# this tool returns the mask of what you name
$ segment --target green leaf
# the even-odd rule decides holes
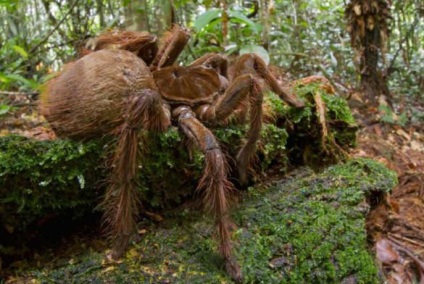
[[[7,114],[11,109],[11,107],[7,105],[0,105],[0,116]]]
[[[209,24],[210,22],[219,17],[220,17],[221,13],[221,11],[222,10],[214,8],[216,9],[211,9],[198,16],[194,22],[193,26],[199,31]]]
[[[34,90],[38,88],[39,87],[39,83],[36,81],[27,79],[22,76],[18,74],[9,74],[11,75],[6,75],[7,78],[13,80],[11,81],[16,81],[21,83],[26,87]]]
[[[15,44],[12,48],[17,52],[23,57],[26,58],[28,57],[28,53],[25,50],[25,49],[20,46],[16,45]]]
[[[11,82],[11,80],[6,74],[2,73],[0,73],[0,82],[7,83]]]
[[[250,29],[254,32],[259,32],[260,29],[259,26],[245,16],[245,15],[238,11],[230,10],[228,13],[230,20],[234,20],[235,19],[239,21],[248,25]]]
[[[248,53],[253,53],[257,55],[268,65],[270,61],[270,59],[269,54],[267,50],[261,46],[257,45],[246,45],[248,46],[243,46],[240,50],[240,55]]]

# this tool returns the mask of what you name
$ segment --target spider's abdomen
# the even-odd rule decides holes
[[[213,69],[202,66],[191,66],[187,67],[171,66],[153,72],[154,79],[162,97],[170,103],[178,103],[190,105],[193,105],[201,103],[208,103],[212,102],[214,95],[218,94],[221,88],[221,81],[217,72]]]
[[[125,109],[129,100],[138,94],[140,90],[147,89],[157,90],[153,78],[146,64],[133,53],[122,50],[101,50],[89,54],[76,61],[65,66],[64,70],[56,77],[47,83],[46,89],[41,98],[41,107],[42,113],[50,123],[59,136],[63,136],[79,138],[85,138],[109,133],[123,122]]]

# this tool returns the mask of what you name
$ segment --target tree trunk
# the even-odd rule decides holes
[[[147,13],[147,5],[146,0],[140,0],[136,1],[130,1],[127,3],[124,1],[124,15],[125,19],[124,22],[125,28],[129,30],[142,31],[150,31],[149,27],[149,23]]]
[[[386,0],[352,0],[346,7],[345,13],[348,23],[347,31],[349,32],[351,39],[351,45],[355,52],[356,64],[358,72],[361,78],[360,84],[364,97],[365,101],[370,103],[375,106],[378,104],[378,99],[382,94],[388,98],[390,95],[384,72],[378,65],[380,57],[384,56],[386,41],[388,34],[388,26],[387,22],[390,17],[389,6]]]

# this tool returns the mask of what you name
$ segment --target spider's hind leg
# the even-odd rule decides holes
[[[137,171],[140,160],[139,141],[140,143],[140,130],[162,131],[166,130],[170,124],[170,116],[167,107],[163,105],[160,97],[158,93],[152,90],[142,90],[140,93],[131,97],[126,111],[124,124],[114,131],[118,136],[117,146],[110,162],[111,173],[103,205],[105,211],[104,215],[108,230],[115,243],[109,256],[113,260],[119,259],[125,251],[128,245],[131,236],[136,226],[136,222],[138,213],[139,202],[137,198]]]

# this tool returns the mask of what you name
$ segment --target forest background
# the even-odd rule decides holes
[[[328,78],[345,97],[351,96],[358,90],[367,90],[373,97],[384,93],[397,115],[388,114],[382,117],[389,122],[404,124],[409,121],[418,123],[423,120],[422,109],[415,103],[423,100],[424,77],[424,30],[423,26],[424,4],[418,0],[394,1],[354,1],[348,2],[339,0],[327,1],[211,1],[162,0],[156,1],[100,1],[60,1],[38,0],[13,1],[1,0],[0,5],[0,63],[0,90],[25,92],[31,95],[51,72],[56,71],[66,62],[75,58],[88,41],[103,31],[116,28],[147,30],[159,36],[175,22],[191,29],[193,37],[180,60],[183,65],[208,52],[222,52],[229,55],[254,51],[260,54],[273,65],[284,68],[285,75],[297,78],[313,75],[322,75]],[[377,93],[365,88],[361,81],[368,71],[364,66],[366,44],[374,46],[377,60],[373,59],[373,75],[381,79],[383,86],[377,86],[381,91]],[[0,113],[5,114],[12,106],[3,91],[0,106]],[[380,106],[377,101],[374,106]]]
[[[42,130],[33,131],[45,122],[38,119],[37,101],[41,85],[66,63],[80,57],[83,48],[89,47],[96,35],[106,30],[119,29],[145,30],[160,36],[176,23],[191,30],[191,40],[179,59],[180,64],[186,64],[209,52],[218,52],[233,56],[249,52],[255,52],[271,65],[278,78],[284,82],[315,75],[325,76],[337,90],[337,94],[347,100],[360,127],[357,149],[352,154],[358,156],[373,156],[398,173],[399,187],[393,191],[392,200],[400,224],[415,223],[422,227],[423,197],[424,113],[424,2],[420,0],[311,0],[258,0],[235,1],[219,0],[190,1],[186,0],[141,0],[137,1],[119,0],[75,0],[71,1],[55,0],[0,0],[0,136],[16,133],[31,137],[50,135]],[[368,223],[377,224],[379,213],[375,213]],[[406,202],[406,191],[415,198]],[[418,209],[413,212],[411,204],[419,204]],[[422,239],[418,247],[423,247]],[[422,258],[424,250],[419,250]],[[411,211],[402,210],[409,207]]]

